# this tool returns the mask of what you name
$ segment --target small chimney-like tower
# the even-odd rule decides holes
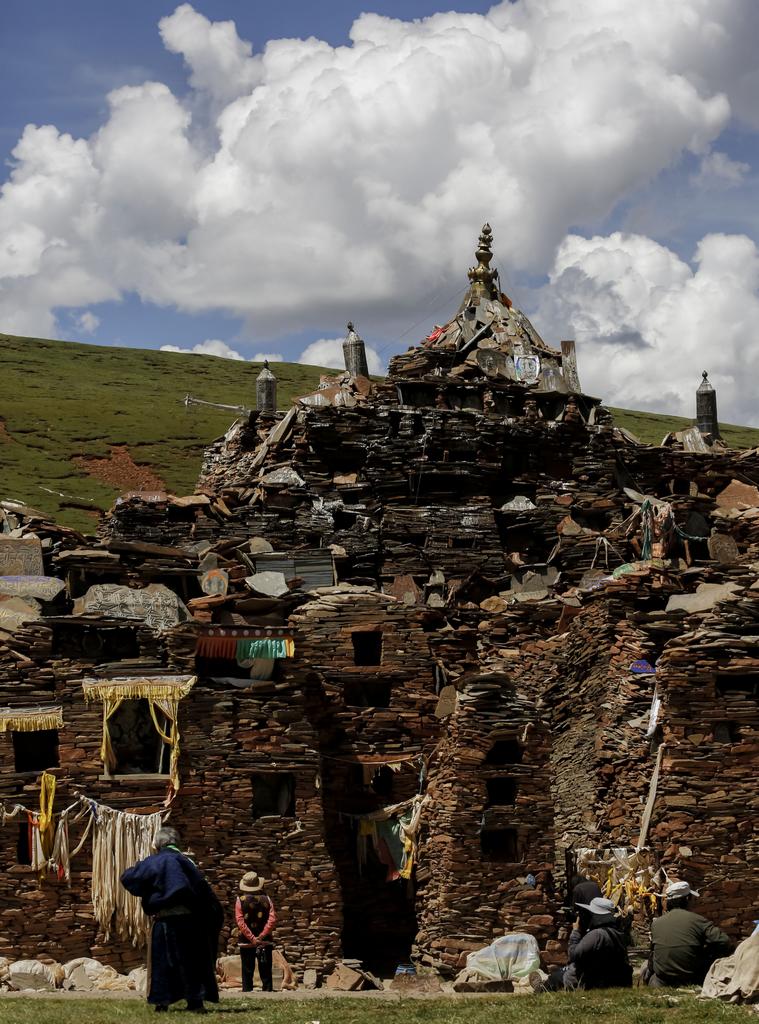
[[[260,414],[272,416],[277,412],[277,377],[270,371],[268,360],[264,360],[264,365],[256,381],[256,407]]]
[[[352,322],[348,322],[347,326],[348,334],[343,344],[343,351],[346,371],[354,377],[362,376],[368,378],[369,374],[364,340],[358,336]]]
[[[716,392],[708,379],[708,373],[705,369],[702,374],[702,381],[696,392],[696,416],[698,429],[702,435],[709,434],[714,441],[721,437],[718,422]]]

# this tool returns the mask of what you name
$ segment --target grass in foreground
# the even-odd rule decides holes
[[[248,1024],[379,1024],[474,1024],[555,1024],[559,1020],[575,1024],[602,1021],[606,1024],[702,1024],[744,1022],[755,1019],[746,1009],[712,1001],[698,1001],[694,995],[677,992],[663,994],[637,989],[626,992],[584,992],[530,996],[474,997],[392,1001],[367,998],[351,999],[272,1000],[261,998],[223,1000],[218,1007],[210,1007],[206,1019]],[[157,1020],[154,1011],[142,1001],[109,999],[29,998],[4,999],[0,995],[0,1021],[10,1024],[119,1024]],[[167,1019],[191,1020],[178,1003]]]

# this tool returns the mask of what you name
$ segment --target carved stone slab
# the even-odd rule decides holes
[[[38,538],[12,538],[0,536],[0,576],[43,576],[44,572],[41,543]]]

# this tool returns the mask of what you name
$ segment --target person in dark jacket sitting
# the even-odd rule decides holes
[[[652,952],[648,968],[643,975],[650,987],[701,985],[713,960],[731,953],[732,945],[727,935],[705,918],[688,909],[692,898],[700,896],[686,881],[672,881],[665,890],[666,912],[651,922]]]
[[[542,988],[547,991],[577,988],[589,989],[627,987],[632,986],[632,970],[627,953],[625,932],[614,903],[602,897],[596,897],[588,904],[577,904],[578,908],[586,910],[589,916],[586,934],[582,933],[579,920],[575,922],[568,944],[568,962],[566,966],[552,973]]]
[[[628,957],[625,930],[612,900],[596,896],[589,904],[577,904],[578,909],[586,909],[590,915],[587,933],[580,935],[579,922],[574,928],[568,944],[568,962],[574,965],[578,978],[579,986],[586,989],[628,987],[632,986],[632,968]]]

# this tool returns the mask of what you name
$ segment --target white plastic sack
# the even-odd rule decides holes
[[[483,978],[489,980],[512,980],[527,977],[531,972],[540,969],[540,957],[538,943],[534,936],[526,933],[511,933],[498,938],[490,945],[467,956],[466,965],[468,971],[475,972]]]
[[[216,974],[224,987],[240,988],[242,984],[242,971],[240,955],[226,955],[218,958],[216,964]]]
[[[127,976],[121,975],[112,967],[104,965],[95,959],[86,957],[80,957],[68,962],[63,968],[65,978],[63,987],[69,990],[80,991],[122,991],[127,990],[129,986]]]
[[[141,966],[130,971],[127,977],[129,989],[136,991],[140,995],[145,996],[147,993],[147,967]]]
[[[26,990],[45,991],[53,991],[56,987],[55,973],[51,967],[36,960],[22,960],[11,964],[8,969],[9,982],[13,989],[20,991]]]

